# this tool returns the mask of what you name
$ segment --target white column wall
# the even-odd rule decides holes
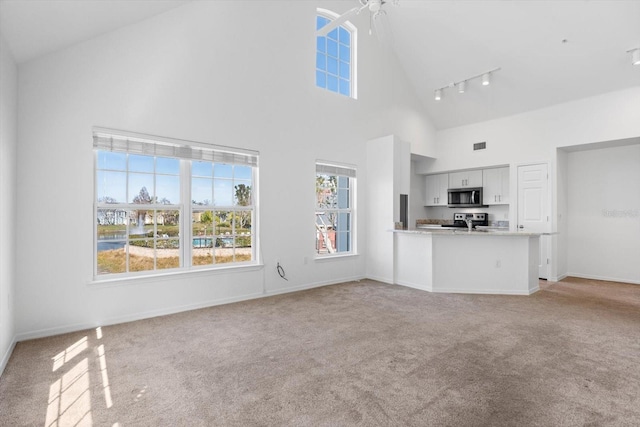
[[[433,155],[434,143],[433,129],[405,81],[394,56],[363,30],[358,34],[358,101],[315,88],[315,6],[344,11],[345,2],[239,1],[194,2],[144,21],[19,66],[18,220],[16,322],[19,338],[42,336],[95,325],[122,321],[363,277],[365,273],[364,255],[320,262],[314,262],[314,179],[316,159],[333,160],[358,166],[358,207],[365,206],[366,172],[366,140],[393,133],[411,143],[414,150]],[[260,151],[259,204],[262,269],[246,272],[198,274],[112,285],[92,285],[93,195],[92,126],[247,148]],[[364,208],[358,210],[358,249],[366,251]],[[288,281],[281,280],[275,269],[277,260],[286,270]],[[360,29],[369,26],[364,14],[353,21]]]
[[[3,37],[0,34],[0,183],[0,374],[2,373],[9,358],[15,342],[14,311],[15,279],[15,254],[16,234],[15,230],[16,212],[16,157],[17,135],[17,67]]]
[[[366,277],[388,283],[394,283],[394,243],[393,234],[389,232],[400,219],[400,194],[409,194],[410,190],[410,144],[399,140],[396,136],[392,135],[371,140],[367,145],[367,163],[368,171],[367,178],[366,231],[368,242],[366,250]]]

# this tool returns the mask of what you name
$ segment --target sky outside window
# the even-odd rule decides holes
[[[351,96],[352,71],[351,62],[351,53],[352,49],[351,42],[351,33],[345,27],[341,26],[332,30],[325,36],[317,36],[316,49],[316,86],[337,93],[347,96]],[[318,15],[316,21],[316,29],[320,29],[332,21],[324,16]]]

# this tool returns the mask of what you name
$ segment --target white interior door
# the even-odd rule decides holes
[[[519,230],[540,233],[549,232],[548,174],[548,168],[547,164],[533,164],[535,165],[518,166],[518,221],[517,225]],[[539,277],[545,279],[548,277],[549,240],[547,236],[541,236],[540,243]]]

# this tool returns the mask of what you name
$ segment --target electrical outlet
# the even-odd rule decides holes
[[[501,268],[501,260],[497,260],[496,263],[496,268]]]

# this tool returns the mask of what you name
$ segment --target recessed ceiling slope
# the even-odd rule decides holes
[[[11,50],[15,60],[18,64],[92,38],[104,33],[138,22],[184,4],[190,0],[54,0],[0,0],[0,30]]]
[[[595,95],[640,85],[640,67],[631,65],[628,51],[640,46],[640,0],[582,0],[518,1],[388,0],[382,7],[385,12],[381,18],[386,34],[383,40],[392,45],[409,80],[437,129],[444,129],[499,118]],[[161,13],[191,0],[0,0],[0,29],[18,64]],[[493,74],[490,86],[482,86],[480,80],[468,82],[463,94],[448,89],[440,101],[434,101],[434,90],[499,67],[501,72]],[[344,9],[334,11],[341,14],[361,4],[358,0],[345,0],[340,3]],[[365,37],[369,27],[362,29]]]

